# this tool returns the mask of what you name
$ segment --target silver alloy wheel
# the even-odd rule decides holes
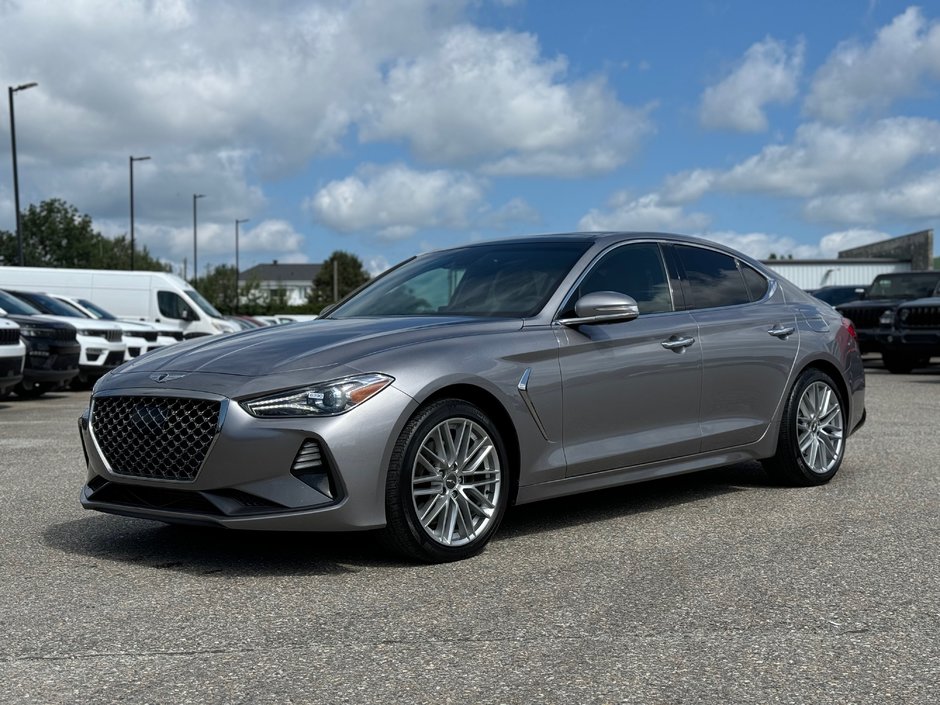
[[[498,453],[490,436],[480,425],[466,418],[450,418],[433,427],[422,441],[416,455],[412,473],[412,500],[419,521],[425,532],[436,542],[445,546],[463,546],[481,536],[492,521],[498,507],[502,483],[502,472]]]
[[[824,382],[815,381],[805,389],[799,403],[796,420],[798,445],[803,459],[812,472],[823,475],[831,471],[837,464],[841,456],[843,445],[843,415],[838,396],[834,389]]]

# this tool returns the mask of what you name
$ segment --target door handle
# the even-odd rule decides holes
[[[668,339],[661,342],[662,347],[668,350],[672,350],[676,352],[682,352],[687,347],[691,346],[695,341],[695,337],[680,337],[672,336]]]
[[[787,327],[776,325],[766,332],[771,335],[780,339],[785,339],[794,333],[795,328],[791,326]]]

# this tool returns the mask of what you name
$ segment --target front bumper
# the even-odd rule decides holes
[[[18,346],[12,346],[14,351],[18,351],[18,355],[6,355],[0,358],[0,394],[10,389],[14,386],[22,379],[25,360],[25,347],[21,344]]]
[[[237,403],[216,395],[168,392],[166,396],[219,399],[224,408],[224,418],[194,481],[153,479],[114,473],[95,437],[89,412],[80,419],[79,427],[88,467],[87,481],[81,493],[81,504],[88,509],[173,523],[217,525],[227,528],[290,531],[338,531],[371,529],[385,526],[385,476],[394,443],[416,406],[411,398],[391,386],[361,406],[337,417],[260,419],[248,415]],[[300,450],[308,441],[319,445],[331,478],[330,489],[290,472]],[[152,390],[138,390],[140,394],[154,395]]]
[[[880,343],[883,350],[918,357],[925,357],[940,356],[940,330],[916,330],[896,329],[884,334],[880,337]]]

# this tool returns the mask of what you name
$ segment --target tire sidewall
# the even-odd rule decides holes
[[[848,418],[845,400],[838,386],[829,375],[817,369],[811,369],[803,373],[794,386],[788,402],[787,411],[784,421],[788,431],[786,440],[789,444],[788,451],[792,454],[793,460],[799,471],[809,480],[817,484],[822,484],[829,481],[840,469],[845,453],[848,430]],[[821,382],[827,385],[838,398],[842,420],[842,442],[839,454],[838,460],[832,469],[826,473],[819,473],[812,470],[805,461],[799,447],[799,440],[797,422],[800,400],[807,389],[816,382]]]
[[[390,477],[397,474],[397,482],[389,483],[390,490],[387,504],[394,504],[395,513],[403,518],[410,542],[414,543],[418,555],[426,560],[451,561],[470,557],[480,552],[498,529],[507,508],[510,486],[507,457],[501,435],[491,420],[478,408],[470,403],[458,400],[443,400],[432,404],[419,412],[405,428],[399,440],[403,452],[393,454],[389,471]],[[449,419],[465,419],[481,426],[492,440],[499,461],[500,471],[500,492],[494,516],[482,534],[466,545],[453,547],[440,544],[430,537],[421,525],[416,512],[411,491],[415,460],[421,444],[432,428]]]

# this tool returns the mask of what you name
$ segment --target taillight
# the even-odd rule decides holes
[[[843,317],[842,320],[842,325],[847,331],[852,338],[857,340],[857,333],[855,327],[853,323],[850,319]]]

